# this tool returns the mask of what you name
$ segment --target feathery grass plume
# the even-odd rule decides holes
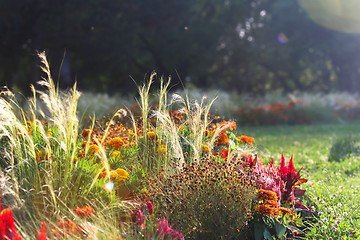
[[[153,111],[152,116],[156,118],[156,128],[162,130],[159,133],[159,142],[163,141],[166,146],[170,146],[170,148],[167,148],[167,153],[164,162],[157,162],[157,166],[158,168],[163,164],[165,168],[170,165],[169,162],[171,160],[170,157],[176,159],[176,165],[181,166],[184,162],[184,153],[183,155],[181,140],[178,132],[178,128],[173,120],[170,116],[169,109],[171,108],[172,102],[168,103],[167,99],[168,95],[168,90],[170,83],[170,79],[165,83],[162,77],[160,80],[160,87],[159,94],[158,107],[157,111]]]
[[[141,101],[137,100],[139,106],[141,110],[142,128],[142,137],[141,135],[142,142],[139,146],[141,150],[139,158],[140,156],[141,161],[143,161],[147,164],[145,164],[146,168],[150,168],[151,164],[151,163],[155,159],[151,159],[151,155],[150,150],[148,147],[149,143],[148,142],[147,131],[149,131],[150,127],[149,120],[150,106],[149,102],[150,94],[150,89],[155,77],[156,77],[156,73],[154,71],[150,76],[149,81],[141,86],[138,87],[138,91],[140,96],[140,100]]]
[[[32,86],[33,96],[30,100],[29,113],[24,112],[10,92],[0,98],[0,150],[5,153],[5,160],[1,165],[1,170],[9,175],[15,198],[23,204],[24,220],[21,224],[27,224],[19,227],[23,230],[24,236],[30,236],[38,230],[39,221],[46,220],[50,221],[65,217],[68,209],[87,203],[90,198],[92,202],[101,200],[105,203],[118,203],[120,209],[125,209],[125,204],[111,197],[114,193],[106,193],[96,181],[98,175],[101,170],[94,162],[97,158],[106,163],[107,157],[104,149],[100,145],[98,154],[95,158],[75,161],[78,151],[79,140],[78,133],[77,104],[80,94],[76,89],[76,85],[68,92],[62,93],[57,89],[51,77],[49,64],[46,59],[45,53],[40,53],[39,57],[43,65],[42,68],[47,76],[38,83],[46,88],[39,92]],[[38,109],[37,96],[39,96],[45,109]],[[96,144],[101,145],[99,140]]]
[[[187,139],[189,143],[192,148],[192,153],[190,158],[195,160],[199,162],[202,150],[202,146],[204,142],[205,134],[207,128],[209,124],[208,119],[209,114],[212,104],[216,101],[216,97],[208,103],[205,102],[206,97],[202,97],[200,104],[195,101],[192,105],[187,95],[185,105],[185,113],[187,116],[188,125],[190,129],[193,138],[191,140]],[[212,144],[209,148],[212,149]]]

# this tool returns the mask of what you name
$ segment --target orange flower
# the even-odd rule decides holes
[[[275,192],[268,190],[260,189],[258,193],[258,198],[259,204],[255,207],[255,211],[260,214],[265,215],[271,215],[275,216],[279,215],[280,212],[282,212],[279,207],[278,198]]]
[[[217,141],[217,145],[227,145],[229,141],[228,135],[224,132],[221,132],[218,137]]]
[[[79,149],[78,157],[80,158],[84,158],[85,156],[85,151],[81,149],[80,151]]]
[[[293,213],[291,210],[283,207],[279,207],[279,211],[285,214],[287,214],[292,215]]]
[[[113,181],[120,181],[118,182],[124,181],[129,179],[129,173],[125,170],[121,168],[119,168],[115,170],[111,170],[109,173],[110,175],[110,179]],[[107,173],[106,171],[102,171],[99,175],[98,177],[99,179],[104,178],[106,177]]]
[[[38,151],[37,153],[36,151],[36,162],[39,162],[43,160],[43,155],[42,151]]]
[[[259,201],[273,201],[277,202],[278,200],[278,198],[275,192],[270,190],[268,190],[260,189],[258,192],[258,197]]]
[[[85,129],[83,130],[81,135],[85,138],[89,136],[90,133],[92,136],[93,132],[92,129]]]
[[[275,216],[279,215],[279,209],[276,207],[270,206],[272,205],[264,204],[260,204],[256,206],[255,209],[256,212],[262,215],[271,215]]]
[[[253,144],[255,141],[255,139],[254,138],[249,136],[241,135],[242,136],[238,136],[237,139],[238,140],[248,144],[253,145]]]
[[[102,171],[99,175],[98,177],[99,179],[104,178],[106,178],[104,177],[108,174],[107,173],[106,171]]]
[[[92,207],[88,206],[82,206],[84,207],[79,207],[74,210],[75,214],[82,218],[84,218],[91,217],[92,215],[95,211]]]
[[[100,147],[99,146],[95,144],[91,144],[90,146],[89,144],[89,151],[92,153],[97,153],[100,149]]]
[[[58,228],[52,230],[52,234],[56,237],[65,237],[63,236],[69,237],[69,235],[77,234],[79,233],[79,229],[75,222],[68,220],[70,221],[63,220],[65,221],[61,221],[57,222],[57,226]]]
[[[119,149],[125,144],[123,140],[119,137],[115,137],[113,138],[108,141],[108,145],[112,146],[111,147]]]

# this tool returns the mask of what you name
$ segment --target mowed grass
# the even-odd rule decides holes
[[[288,160],[294,154],[294,162],[297,169],[302,168],[302,176],[308,179],[308,183],[304,184],[308,198],[308,204],[314,207],[318,215],[320,221],[311,226],[308,238],[313,239],[323,236],[331,237],[334,239],[360,239],[360,203],[359,199],[360,195],[360,156],[351,156],[339,162],[332,162],[328,160],[329,152],[331,147],[336,140],[344,137],[360,135],[360,122],[354,122],[350,123],[326,124],[300,126],[238,127],[239,133],[253,136],[256,140],[257,149],[264,162],[268,162],[273,158],[275,162],[279,162],[282,152]]]

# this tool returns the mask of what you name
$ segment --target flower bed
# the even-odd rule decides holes
[[[236,134],[236,122],[223,120],[210,114],[211,101],[191,101],[175,95],[168,99],[167,90],[169,83],[161,82],[156,107],[151,107],[149,100],[152,79],[140,88],[139,116],[120,108],[113,116],[96,120],[81,130],[78,124],[77,105],[79,95],[75,87],[67,93],[58,94],[50,75],[50,70],[44,54],[40,54],[47,78],[40,82],[47,90],[43,92],[34,90],[34,98],[29,112],[25,113],[8,91],[2,92],[0,120],[1,151],[5,153],[4,162],[1,166],[2,181],[0,196],[0,207],[4,208],[0,215],[0,239],[65,239],[175,239],[194,238],[217,239],[221,238],[264,239],[306,236],[306,221],[312,214],[312,210],[301,202],[305,192],[299,187],[306,181],[295,168],[292,156],[288,162],[282,156],[278,167],[274,162],[264,165],[254,146],[256,140],[251,137]],[[36,101],[37,93],[47,109],[38,109]]]

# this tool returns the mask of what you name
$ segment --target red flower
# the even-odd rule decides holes
[[[154,207],[153,203],[149,201],[146,205],[146,208],[150,216],[153,212],[154,208]]]
[[[226,159],[228,156],[228,149],[226,148],[224,149],[222,149],[220,153],[220,157],[224,159]]]
[[[0,240],[20,240],[22,239],[18,233],[17,233],[15,224],[12,212],[12,209],[6,208],[0,212]]]
[[[298,172],[296,170],[293,163],[293,157],[292,155],[287,165],[286,166],[284,154],[283,156],[282,154],[281,159],[280,167],[277,169],[280,174],[281,178],[284,182],[285,184],[285,188],[283,193],[282,194],[282,199],[293,204],[295,203],[295,187],[299,186],[302,183],[306,182],[307,180],[303,178],[300,178],[300,174],[301,168]],[[296,195],[300,195],[299,196],[303,195],[303,191],[299,189],[299,190],[296,191]]]
[[[158,220],[158,224],[157,231],[159,234],[161,239],[165,239],[168,235],[170,237],[169,239],[179,240],[183,240],[184,239],[184,235],[180,232],[173,229],[172,228],[169,224],[167,219],[165,218],[163,218]]]
[[[137,210],[132,213],[132,218],[133,222],[137,224],[139,226],[143,225],[145,221],[145,216],[141,210]]]
[[[46,232],[46,223],[44,222],[43,221],[42,226],[39,232],[38,231],[38,235],[37,240],[45,240],[47,239]]]

